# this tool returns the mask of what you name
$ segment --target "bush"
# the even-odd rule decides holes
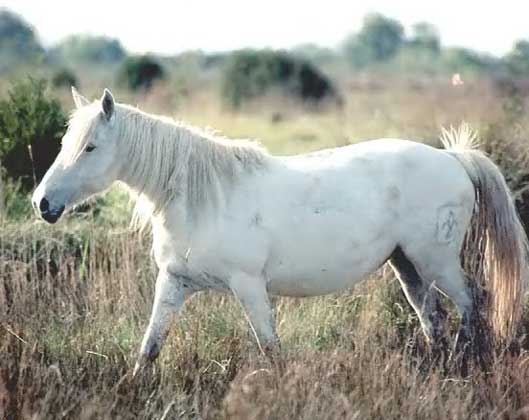
[[[54,74],[51,81],[54,88],[69,88],[73,86],[78,87],[77,79],[75,75],[71,70],[67,69],[61,69]]]
[[[146,55],[142,56],[130,57],[124,62],[120,72],[120,81],[130,89],[133,90],[149,90],[155,81],[165,78],[165,72],[162,66],[155,60],[151,57]]]
[[[272,88],[280,88],[287,93],[304,101],[316,103],[328,98],[337,96],[335,89],[328,78],[307,61],[282,52],[267,50],[260,51],[250,50],[245,50],[234,53],[225,70],[223,80],[223,94],[229,104],[234,107],[239,107],[243,101],[255,98],[264,94]]]
[[[20,182],[5,181],[0,172],[0,222],[7,220],[14,222],[22,222],[29,219],[31,216],[33,211],[31,203],[22,187]]]
[[[74,35],[65,39],[51,51],[51,55],[57,57],[62,60],[67,62],[84,63],[94,63],[98,64],[119,62],[125,58],[126,52],[119,40],[100,36]]]
[[[64,134],[67,120],[58,100],[46,98],[46,82],[42,80],[27,79],[29,80],[14,84],[4,99],[0,100],[0,162],[6,168],[7,176],[21,183],[22,187],[27,190],[33,187],[35,181],[39,181],[53,162],[60,149],[60,140]]]
[[[512,51],[507,54],[505,58],[505,61],[508,69],[513,76],[520,77],[529,77],[529,40],[518,40],[514,45]]]
[[[516,205],[518,211],[526,232],[529,236],[529,150],[527,146],[527,140],[529,137],[529,127],[525,124],[510,124],[510,117],[505,121],[490,124],[483,130],[481,138],[482,148],[500,168],[515,197]]]
[[[451,73],[457,72],[462,74],[471,75],[478,75],[494,71],[499,64],[494,57],[486,54],[479,53],[469,49],[455,47],[453,48],[448,48],[443,50],[442,54],[442,63],[444,68]]]

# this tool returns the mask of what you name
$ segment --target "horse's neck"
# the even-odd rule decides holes
[[[185,127],[175,127],[171,141],[149,138],[141,141],[161,141],[151,148],[159,147],[158,151],[150,156],[146,153],[131,153],[130,161],[125,162],[120,179],[124,183],[138,196],[136,212],[141,219],[151,219],[154,214],[163,218],[165,213],[175,208],[181,209],[176,213],[181,219],[190,219],[189,214],[197,214],[210,204],[207,199],[214,200],[218,198],[219,193],[218,188],[225,183],[223,177],[232,177],[233,173],[229,171],[224,174],[217,170],[219,163],[214,161],[211,154],[213,139],[194,137]],[[219,145],[215,147],[224,148],[231,152],[227,146]]]
[[[129,130],[130,140],[129,153],[124,153],[129,161],[124,163],[123,174],[120,180],[127,184],[132,190],[144,197],[142,201],[152,204],[152,213],[158,213],[176,200],[184,205],[188,214],[198,221],[203,212],[218,209],[227,198],[236,180],[244,171],[251,171],[263,164],[265,160],[265,153],[256,146],[244,141],[224,142],[189,128],[146,117]]]

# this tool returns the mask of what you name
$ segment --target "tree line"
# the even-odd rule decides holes
[[[517,77],[529,77],[529,39],[515,41],[511,51],[501,58],[464,48],[443,48],[441,34],[433,24],[426,22],[419,22],[411,27],[411,34],[407,36],[404,27],[399,21],[377,13],[366,15],[359,31],[348,35],[341,44],[335,48],[322,48],[315,45],[306,45],[297,47],[288,52],[293,55],[298,55],[317,65],[335,60],[342,60],[349,64],[351,71],[360,71],[376,67],[380,68],[389,67],[417,72],[424,71],[431,72],[458,69],[475,73],[503,71]],[[0,70],[4,70],[22,63],[45,63],[51,65],[61,66],[79,63],[86,64],[94,63],[99,64],[120,63],[130,55],[119,40],[103,36],[71,35],[49,49],[42,46],[33,27],[20,16],[4,8],[0,13]],[[226,61],[231,54],[214,54],[219,61]],[[154,72],[155,77],[160,77],[163,72]],[[425,69],[425,63],[429,63],[429,68]]]

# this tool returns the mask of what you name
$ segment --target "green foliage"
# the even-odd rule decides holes
[[[450,48],[443,51],[442,57],[443,61],[443,66],[450,72],[455,72],[471,74],[478,74],[487,71],[493,70],[496,64],[496,60],[492,57],[464,48]]]
[[[364,19],[363,25],[359,33],[351,36],[345,41],[344,49],[346,55],[354,66],[360,68],[375,62],[379,62],[388,60],[394,56],[404,43],[404,27],[396,20],[388,18],[380,14],[369,14]]]
[[[335,61],[339,58],[337,52],[330,48],[322,47],[315,44],[310,43],[300,45],[292,49],[293,54],[302,58],[308,61],[317,65],[323,63],[327,63]]]
[[[511,52],[509,52],[505,58],[506,63],[509,70],[512,75],[519,77],[523,76],[528,77],[529,75],[529,40],[521,40],[516,42]]]
[[[119,77],[122,84],[126,85],[130,90],[146,90],[150,89],[155,81],[165,78],[165,70],[155,59],[147,55],[142,56],[130,57],[126,59],[121,68]]]
[[[525,118],[527,114],[520,92],[514,86],[503,100],[503,108],[504,114],[503,119],[487,124],[481,132],[480,140],[482,148],[499,167],[507,182],[515,198],[517,209],[527,234],[529,234],[529,151],[527,147],[527,140],[529,136],[529,127]]]
[[[125,58],[126,52],[119,40],[100,36],[76,35],[72,35],[63,40],[54,50],[51,54],[56,56],[61,60],[66,62],[83,63],[98,63],[98,64],[119,62]]]
[[[24,191],[20,181],[14,181],[2,178],[0,173],[1,192],[0,195],[3,202],[4,213],[0,215],[11,222],[18,223],[24,222],[31,217],[33,210],[31,205],[31,201]],[[0,172],[3,172],[2,169],[0,166]]]
[[[409,38],[405,38],[402,25],[397,21],[378,14],[366,15],[361,31],[347,38],[343,46],[344,55],[353,68],[358,69],[374,68],[381,70],[406,74],[433,76],[460,73],[466,76],[480,75],[486,72],[496,73],[500,65],[499,59],[464,48],[454,48],[442,49],[439,31],[434,25],[426,22],[419,22],[412,26],[412,32]]]
[[[4,99],[0,100],[0,161],[5,168],[9,177],[20,181],[25,190],[34,186],[34,179],[39,180],[53,162],[60,148],[60,140],[65,132],[66,122],[66,117],[58,101],[47,97],[46,90],[46,81],[29,79],[14,84]]]
[[[362,44],[368,47],[374,59],[379,61],[388,59],[394,55],[398,49],[402,46],[404,38],[404,30],[402,25],[396,20],[385,17],[379,14],[372,14],[365,17],[363,27],[358,36]]]
[[[440,52],[441,47],[440,36],[438,29],[433,25],[429,23],[425,22],[421,22],[413,25],[412,28],[413,33],[409,41],[408,40],[408,45],[416,48],[425,49],[436,53]]]
[[[234,107],[239,107],[243,101],[258,97],[266,93],[273,88],[278,88],[291,95],[301,100],[316,103],[328,98],[336,97],[336,91],[329,79],[310,63],[304,60],[280,51],[264,50],[260,51],[254,50],[243,50],[234,53],[224,72],[223,83],[223,94],[229,104]]]
[[[6,9],[0,9],[0,70],[5,69],[15,64],[19,64],[20,62],[33,59],[42,55],[43,49],[38,40],[32,27],[18,15]]]
[[[382,69],[393,74],[400,74],[408,76],[421,77],[441,77],[447,80],[453,73],[460,73],[464,79],[470,79],[483,76],[487,74],[495,74],[499,72],[501,63],[493,57],[477,53],[468,49],[456,48],[441,49],[440,51],[408,42],[399,50],[399,53],[390,61],[383,64],[378,64],[377,69]]]
[[[76,77],[74,73],[68,69],[64,68],[56,72],[55,72],[51,80],[53,87],[58,88],[69,88],[73,86],[78,88],[78,82]]]
[[[390,62],[386,64],[388,70],[392,72],[407,75],[434,77],[442,74],[447,79],[447,70],[443,66],[442,58],[440,54],[433,49],[420,47],[416,45],[405,45],[399,52]]]
[[[353,34],[346,39],[344,43],[344,54],[346,58],[352,67],[356,69],[363,69],[373,64],[373,60],[371,52],[368,47],[361,42],[357,35]]]

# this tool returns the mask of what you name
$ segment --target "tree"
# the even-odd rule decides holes
[[[344,54],[347,58],[351,66],[356,69],[361,69],[366,67],[370,65],[374,62],[373,55],[369,47],[362,43],[360,39],[357,34],[352,34],[345,40],[343,48]]]
[[[363,67],[374,62],[386,61],[394,56],[404,43],[404,29],[399,21],[386,17],[380,14],[369,14],[364,19],[362,27],[358,34],[351,35],[345,42],[344,49],[352,64],[356,67]]]
[[[7,68],[12,65],[25,61],[32,60],[41,56],[44,51],[38,40],[33,28],[18,15],[6,9],[0,9],[0,70]]]
[[[509,70],[513,75],[518,77],[522,76],[529,77],[529,40],[520,40],[515,43],[511,52],[509,52],[505,58],[505,61]]]
[[[130,57],[123,63],[119,76],[121,83],[125,85],[132,90],[149,90],[154,82],[165,77],[165,70],[155,59],[147,55],[142,56]]]
[[[126,57],[126,52],[119,40],[100,36],[78,35],[72,35],[60,42],[54,49],[51,54],[62,60],[67,62],[88,63],[86,62],[100,63],[107,63],[118,62],[122,60]]]
[[[421,22],[412,26],[412,33],[410,37],[404,41],[402,46],[386,68],[404,74],[411,74],[423,77],[426,76],[433,76],[445,72],[445,69],[441,67],[442,62],[440,38],[437,28],[433,25],[425,22]]]
[[[436,26],[426,22],[422,22],[412,25],[412,35],[408,43],[410,46],[429,50],[437,53],[440,52],[441,45],[439,32]]]
[[[404,29],[402,25],[396,20],[385,17],[379,14],[371,14],[366,16],[362,29],[358,35],[360,42],[367,46],[371,52],[375,60],[379,61],[386,60],[392,57],[403,44]]]

